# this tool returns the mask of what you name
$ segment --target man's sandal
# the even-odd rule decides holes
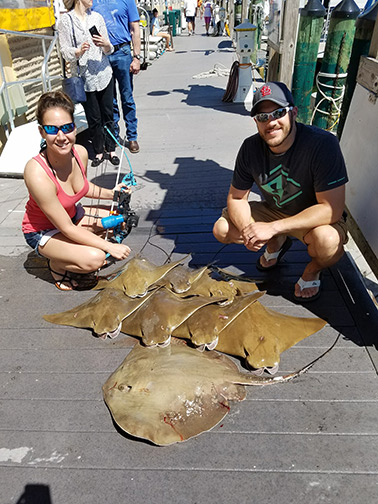
[[[259,258],[256,264],[256,268],[260,271],[265,271],[273,269],[277,266],[284,255],[290,248],[292,245],[292,240],[288,237],[287,237],[281,248],[278,251],[271,253],[268,252],[267,247],[263,255],[266,261],[272,260],[277,258],[276,263],[271,266],[265,267],[262,266]]]
[[[51,274],[53,275],[57,275],[61,277],[62,278],[58,280],[53,277],[55,287],[62,291],[68,291],[75,290],[78,286],[77,284],[71,276],[70,278],[68,271],[63,272],[65,273],[60,273],[53,270],[50,266],[50,261],[48,261],[48,268]],[[62,284],[66,285],[67,288],[62,287]]]
[[[298,302],[305,303],[314,301],[320,297],[321,291],[321,279],[310,281],[304,281],[301,276],[301,278],[297,281],[297,283],[302,291],[307,288],[314,288],[318,287],[318,290],[316,294],[310,297],[308,297],[296,296],[294,292],[293,296],[294,300]]]

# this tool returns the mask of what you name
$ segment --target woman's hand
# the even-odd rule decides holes
[[[106,242],[106,248],[105,252],[107,252],[113,257],[118,260],[122,260],[127,258],[129,255],[131,250],[128,246],[121,244],[109,242]]]
[[[113,188],[113,196],[115,191],[119,191],[124,190],[122,191],[129,193],[130,195],[132,191],[131,187],[126,184],[122,182],[118,184]]]
[[[105,38],[101,35],[93,35],[92,38],[94,45],[98,47],[103,47],[107,53],[108,52],[109,52],[111,48],[111,46],[110,41]]]
[[[90,46],[89,42],[86,41],[81,44],[80,48],[78,48],[75,52],[76,57],[79,58],[87,51],[89,50]]]

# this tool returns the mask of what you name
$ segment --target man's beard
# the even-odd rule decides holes
[[[264,141],[268,147],[273,147],[275,148],[281,146],[286,140],[290,135],[292,132],[294,124],[294,121],[290,111],[288,112],[290,119],[290,129],[278,143],[276,138],[268,139],[267,140],[264,134],[263,139]],[[280,131],[282,132],[282,128]]]

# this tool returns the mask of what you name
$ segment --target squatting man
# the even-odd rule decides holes
[[[322,270],[336,263],[343,255],[343,246],[347,241],[347,228],[343,215],[345,200],[345,185],[348,180],[344,161],[337,138],[329,132],[296,122],[297,112],[291,93],[283,83],[268,82],[255,92],[251,114],[256,123],[258,132],[244,141],[237,156],[232,181],[227,200],[227,206],[214,226],[213,233],[221,243],[242,243],[248,250],[256,252],[266,245],[265,252],[258,258],[256,266],[259,270],[268,271],[275,268],[292,243],[290,236],[297,238],[306,245],[311,260],[306,266],[301,277],[295,284],[294,299],[303,302],[313,301],[320,295]],[[249,201],[249,194],[255,182],[263,197],[263,201]]]

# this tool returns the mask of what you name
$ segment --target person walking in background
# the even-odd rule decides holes
[[[113,165],[118,165],[120,161],[115,154],[115,141],[110,135],[106,134],[105,125],[114,135],[113,110],[113,73],[107,56],[112,53],[113,47],[109,40],[108,35],[103,17],[99,14],[91,11],[92,0],[64,0],[65,6],[69,12],[61,17],[58,27],[59,41],[63,58],[70,63],[73,76],[77,73],[76,69],[79,67],[81,77],[83,78],[86,95],[86,100],[83,104],[88,124],[90,136],[95,154],[95,158],[92,162],[92,166],[96,167],[104,160],[104,149]],[[92,28],[93,35],[89,32]]]
[[[138,153],[140,149],[137,139],[137,125],[136,106],[133,95],[133,77],[140,72],[140,52],[141,44],[140,39],[139,14],[134,0],[94,0],[93,9],[102,15],[105,21],[111,43],[113,44],[114,50],[109,59],[113,72],[114,78],[118,85],[126,129],[126,137],[128,141],[128,147],[131,153]],[[116,89],[114,89],[114,100],[113,105],[114,125],[116,138],[119,138],[119,122],[120,116],[117,98]]]
[[[186,20],[188,27],[188,35],[194,35],[195,33],[195,20],[197,8],[197,0],[186,0],[184,6],[184,12],[186,19]]]
[[[211,1],[212,0],[207,0],[204,4],[204,17],[205,23],[206,35],[209,36],[209,29],[212,16],[213,12],[213,5]]]

